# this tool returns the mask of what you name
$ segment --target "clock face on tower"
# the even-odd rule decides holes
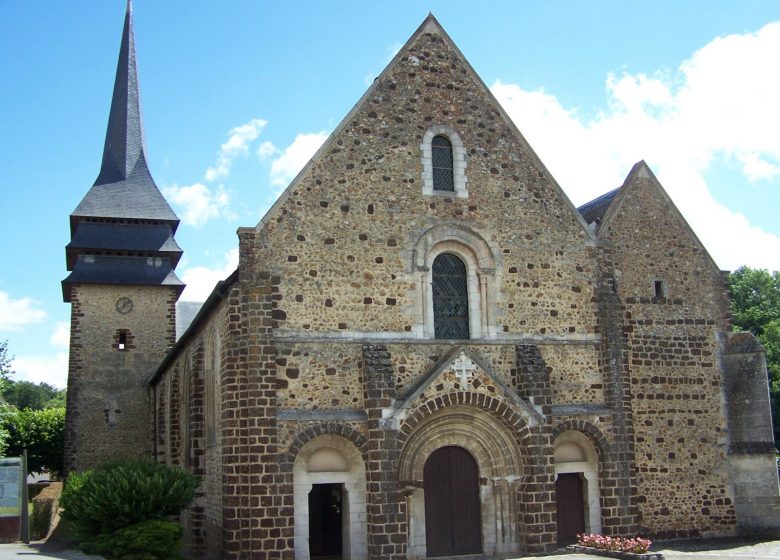
[[[131,299],[127,297],[120,297],[116,302],[116,310],[120,313],[125,314],[130,312],[133,307],[133,303]]]

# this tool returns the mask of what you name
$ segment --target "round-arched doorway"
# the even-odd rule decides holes
[[[586,435],[574,430],[567,430],[559,435],[554,442],[554,463],[556,482],[557,538],[559,546],[575,543],[578,533],[601,533],[601,512],[599,494],[598,465],[598,453]]]
[[[518,447],[508,429],[489,413],[479,408],[466,405],[452,405],[429,416],[418,425],[405,442],[399,462],[399,479],[404,486],[407,498],[408,532],[408,547],[407,554],[409,558],[480,553],[488,556],[503,555],[519,552],[519,518],[517,504],[517,494],[522,477],[523,468]],[[449,532],[455,531],[458,523],[477,528],[477,534],[469,538],[468,552],[448,552],[460,546],[456,541],[447,541]],[[446,516],[453,507],[470,510],[471,519],[447,520],[450,526],[436,527],[432,511]],[[428,497],[439,493],[465,494],[464,486],[469,486],[469,506],[463,507],[448,502],[448,498]],[[442,547],[429,539],[428,531],[441,531]]]
[[[364,461],[359,451],[351,441],[334,434],[324,434],[307,442],[296,455],[293,466],[294,524],[295,559],[304,560],[319,558],[348,558],[352,560],[364,560],[368,559],[366,516],[366,481]]]

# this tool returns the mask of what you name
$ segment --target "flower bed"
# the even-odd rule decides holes
[[[593,534],[583,534],[579,535],[577,544],[567,547],[573,551],[629,560],[663,560],[663,555],[659,553],[648,553],[651,543],[650,539],[643,539],[639,537],[632,538],[612,537]]]

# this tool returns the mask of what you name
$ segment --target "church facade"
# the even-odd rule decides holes
[[[140,119],[127,99],[137,99],[131,16],[129,9],[101,174],[120,160],[120,171],[97,182],[71,217],[70,275],[62,287],[73,308],[66,458],[70,470],[81,470],[117,453],[145,454],[192,471],[202,480],[196,502],[183,516],[189,554],[199,558],[293,558],[408,559],[475,554],[510,558],[551,551],[583,532],[675,538],[778,531],[780,504],[763,350],[749,334],[732,332],[724,277],[644,161],[634,165],[622,186],[576,209],[433,15],[427,18],[259,223],[238,230],[240,260],[237,271],[217,285],[184,334],[174,342],[175,303],[182,287],[173,270],[181,253],[173,238],[178,221],[154,186],[145,164]],[[114,189],[126,192],[130,207],[117,211],[102,197]],[[124,139],[108,141],[119,127]]]

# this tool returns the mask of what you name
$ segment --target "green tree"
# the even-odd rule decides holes
[[[765,270],[742,267],[729,275],[729,285],[731,293],[731,307],[734,329],[752,332],[758,339],[766,351],[775,436],[775,441],[780,441],[780,274],[776,271],[772,273]]]
[[[43,382],[36,384],[29,381],[17,381],[9,380],[2,392],[2,394],[7,404],[14,406],[18,409],[23,409],[42,410],[47,408],[65,407],[64,398],[65,391]]]
[[[8,433],[8,445],[7,454],[11,456],[20,456],[25,447],[28,451],[28,473],[46,471],[56,474],[62,473],[64,461],[65,408],[53,408],[42,410],[20,410],[12,409],[6,413],[3,424]]]
[[[14,373],[11,368],[11,364],[13,357],[8,354],[8,345],[7,341],[0,341],[0,396],[10,381],[10,376]],[[8,433],[5,427],[5,419],[11,409],[7,405],[1,397],[0,400],[0,455],[4,454],[7,447]]]
[[[10,380],[10,376],[14,373],[11,367],[11,363],[14,357],[8,354],[8,345],[7,341],[0,341],[0,391],[4,388],[5,384]]]

